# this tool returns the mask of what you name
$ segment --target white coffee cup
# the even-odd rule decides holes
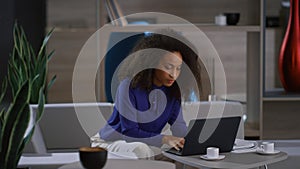
[[[226,16],[222,14],[215,16],[215,23],[216,25],[225,26],[226,24]]]
[[[270,142],[262,142],[261,146],[260,144],[260,148],[261,148],[263,152],[267,153],[271,153],[274,152],[274,143]]]
[[[219,148],[213,147],[208,147],[207,150],[207,155],[206,153],[207,158],[218,158],[219,156]]]

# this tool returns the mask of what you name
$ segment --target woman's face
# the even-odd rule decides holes
[[[181,69],[182,61],[182,55],[178,52],[170,52],[165,55],[162,58],[159,62],[158,67],[158,69],[155,69],[154,74],[153,83],[157,86],[165,86],[170,87],[175,81],[178,77],[180,73]]]

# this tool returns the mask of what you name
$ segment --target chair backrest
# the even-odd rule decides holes
[[[79,147],[84,146],[90,146],[90,137],[96,133],[105,125],[107,120],[112,112],[114,106],[110,103],[61,103],[59,104],[45,104],[44,112],[42,117],[38,124],[38,133],[34,133],[32,138],[31,143],[25,152],[32,153],[38,153],[42,152],[35,148],[41,147],[45,147],[47,152],[73,151],[77,151]],[[32,111],[37,111],[37,106],[32,104]],[[36,144],[46,144],[44,145],[34,145]]]
[[[107,102],[113,102],[113,97],[115,96],[115,92],[111,91],[116,91],[117,85],[117,84],[112,83],[112,79],[115,72],[117,68],[120,64],[129,54],[139,39],[145,35],[144,33],[130,32],[112,32],[110,35],[108,45],[108,50],[105,56],[105,91]]]
[[[183,102],[182,107],[183,117],[187,124],[189,124],[189,121],[193,119],[203,119],[208,118],[225,117],[229,117],[238,116],[242,117],[243,113],[242,104],[238,103],[239,102],[221,101],[213,101],[209,102],[205,101],[200,101],[202,102]],[[245,121],[241,120],[238,131],[237,136],[237,138],[242,139],[244,139],[244,122]],[[170,134],[169,126],[168,126],[164,129],[164,133],[169,134]]]
[[[182,105],[182,109],[184,118],[187,123],[192,119],[217,118],[215,117],[227,117],[240,116],[242,120],[243,112],[242,106],[241,104],[237,102],[223,101],[213,101],[209,102],[203,101],[201,102],[186,102]],[[244,122],[245,121],[241,120],[238,131],[237,136],[237,138],[244,139]]]

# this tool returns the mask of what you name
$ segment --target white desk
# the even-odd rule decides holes
[[[199,155],[191,156],[180,156],[172,154],[165,152],[163,152],[164,155],[172,159],[182,163],[188,165],[198,168],[203,168],[228,169],[226,168],[235,169],[248,169],[258,167],[277,162],[287,159],[288,155],[283,152],[278,153],[280,154],[272,155],[260,155],[253,152],[251,153],[221,153],[226,156],[225,159],[217,161],[210,161],[202,160]]]
[[[144,160],[138,160],[120,159],[108,159],[103,169],[176,169],[175,164],[168,162],[162,161]],[[60,169],[84,169],[80,163],[81,162],[74,162],[76,163],[67,164],[59,168]]]

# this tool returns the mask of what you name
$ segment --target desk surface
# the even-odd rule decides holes
[[[46,156],[38,156],[40,155],[32,156],[21,156],[21,158],[18,165],[20,167],[37,166],[48,165],[62,165],[79,161],[79,156],[78,152],[71,152],[67,153],[50,153]],[[133,153],[128,152],[124,153],[113,153],[109,152],[108,155],[108,159],[137,159],[136,155]]]
[[[182,163],[185,164],[199,168],[203,167],[210,168],[215,168],[222,169],[226,168],[235,169],[246,169],[253,168],[281,161],[287,159],[288,155],[284,152],[280,152],[279,154],[273,155],[260,155],[253,152],[251,153],[221,153],[225,155],[225,159],[217,161],[211,161],[201,160],[200,155],[192,156],[180,156],[172,154],[165,152],[163,152],[164,155],[172,159]]]
[[[108,159],[103,169],[176,169],[175,164],[168,162],[162,161],[144,160],[139,160],[121,159]],[[84,169],[80,163],[81,162],[75,162],[73,163],[67,164],[59,168],[60,169]]]

